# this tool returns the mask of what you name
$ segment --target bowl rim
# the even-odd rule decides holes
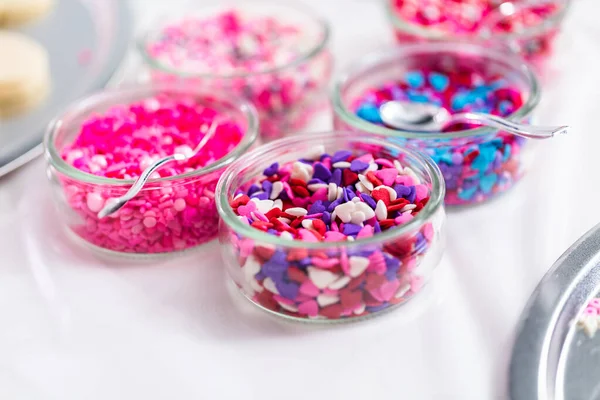
[[[65,123],[65,119],[93,113],[95,108],[101,105],[106,106],[124,104],[123,97],[135,97],[140,100],[158,94],[165,93],[188,96],[201,99],[206,96],[217,97],[219,101],[234,107],[242,114],[247,124],[242,139],[232,151],[220,159],[201,168],[181,174],[155,179],[149,179],[146,185],[156,183],[167,182],[203,176],[220,169],[230,164],[241,155],[245,153],[257,140],[259,132],[259,120],[257,112],[253,105],[245,100],[235,99],[220,93],[194,90],[180,85],[166,84],[158,85],[140,85],[100,91],[82,98],[72,103],[58,116],[49,123],[43,140],[45,157],[49,165],[53,166],[60,173],[79,182],[94,184],[113,185],[132,185],[137,179],[118,179],[99,176],[82,171],[64,161],[55,143],[56,136]]]
[[[330,100],[333,106],[334,114],[346,124],[359,130],[389,137],[426,140],[449,140],[461,138],[477,138],[495,134],[499,130],[495,128],[483,127],[449,132],[427,133],[397,130],[371,123],[357,116],[345,103],[342,98],[342,93],[347,83],[357,76],[365,73],[381,64],[403,59],[411,54],[422,52],[433,53],[440,52],[458,55],[461,52],[489,59],[493,62],[512,65],[515,72],[521,74],[529,84],[529,95],[527,101],[518,109],[505,118],[515,121],[521,120],[529,116],[539,103],[541,95],[541,89],[538,79],[531,66],[516,54],[502,52],[475,44],[459,41],[439,41],[402,45],[371,53],[363,57],[357,62],[340,74],[334,82],[330,95]]]
[[[314,21],[319,29],[319,41],[311,46],[305,51],[300,53],[292,60],[284,64],[261,69],[257,71],[245,72],[247,71],[221,74],[217,73],[196,73],[182,70],[163,63],[150,55],[147,50],[147,45],[153,35],[157,33],[157,29],[146,29],[136,41],[136,47],[144,62],[153,69],[183,78],[228,79],[245,78],[277,73],[302,64],[314,58],[326,49],[331,37],[331,28],[328,22],[309,7],[293,0],[282,3],[274,3],[268,0],[254,0],[250,2],[243,2],[239,0],[224,0],[216,3],[209,4],[196,8],[192,14],[208,9],[217,8],[224,10],[231,9],[241,10],[251,7],[257,3],[286,8],[292,13],[302,13]],[[163,27],[169,22],[175,22],[190,14],[188,13],[170,15],[159,19],[160,23],[150,25]]]
[[[445,192],[445,185],[441,171],[432,158],[414,148],[400,146],[375,135],[363,134],[356,136],[356,132],[346,131],[331,131],[329,132],[318,132],[293,136],[276,140],[253,150],[234,162],[223,174],[219,180],[215,193],[217,208],[222,222],[232,230],[246,238],[252,239],[264,244],[271,244],[279,247],[312,249],[351,248],[369,245],[376,245],[393,240],[418,229],[432,217],[439,209],[443,209]],[[244,169],[272,153],[291,148],[308,142],[317,145],[324,141],[335,141],[344,139],[357,143],[372,144],[386,147],[415,159],[431,181],[431,192],[429,201],[415,217],[401,226],[375,234],[371,237],[358,239],[351,242],[312,242],[297,240],[288,240],[259,230],[241,222],[229,204],[228,192],[235,178]]]
[[[488,40],[490,39],[483,35],[458,35],[443,30],[427,27],[413,23],[401,18],[395,10],[395,8],[392,4],[393,0],[385,0],[385,11],[395,30],[412,35],[418,36],[425,39],[439,39],[446,38],[457,39],[461,38],[465,39]],[[517,33],[494,33],[495,40],[520,39],[524,39],[532,37],[549,30],[553,27],[559,25],[566,15],[572,4],[572,0],[560,0],[564,6],[557,12],[553,14],[542,22]]]

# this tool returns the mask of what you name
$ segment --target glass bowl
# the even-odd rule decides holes
[[[255,109],[246,102],[234,100],[229,95],[213,93],[205,94],[178,87],[165,85],[122,89],[94,94],[73,104],[60,116],[50,124],[44,139],[47,174],[51,183],[53,197],[61,219],[72,236],[95,249],[114,254],[134,253],[140,255],[167,253],[189,249],[215,238],[218,231],[218,216],[215,203],[215,189],[217,182],[225,167],[251,148],[258,135],[258,124]],[[62,158],[62,150],[72,143],[80,132],[85,121],[116,106],[140,101],[157,95],[191,98],[198,104],[209,106],[240,128],[242,133],[242,139],[230,153],[200,169],[178,175],[149,180],[139,193],[116,213],[105,218],[100,218],[96,215],[108,199],[121,196],[133,185],[134,179],[115,179],[84,172],[68,163]]]
[[[198,6],[183,15],[160,19],[139,41],[138,49],[150,72],[150,80],[157,82],[183,81],[188,85],[209,90],[226,90],[238,97],[246,99],[254,104],[258,111],[260,122],[260,133],[263,141],[269,141],[303,128],[321,105],[326,103],[326,88],[332,73],[332,57],[328,47],[330,35],[329,25],[320,17],[301,4],[260,1],[245,2],[239,1],[225,1],[212,6]],[[222,38],[211,38],[210,45],[218,48],[212,64],[205,68],[193,62],[184,62],[196,56],[188,44],[175,45],[175,49],[186,54],[173,61],[169,51],[157,46],[164,37],[165,28],[181,25],[184,20],[188,24],[217,20],[224,15],[240,15],[239,21],[252,21],[258,18],[271,18],[280,24],[299,28],[287,41],[275,39],[269,43],[287,55],[279,60],[276,56],[269,62],[252,62],[247,59],[237,67],[228,60],[232,53],[244,52],[238,48],[244,48],[249,57],[261,47],[239,40],[234,45]]]
[[[518,56],[504,53],[478,45],[460,42],[429,42],[402,46],[364,57],[354,66],[339,76],[334,85],[332,96],[335,129],[358,131],[383,136],[400,144],[414,146],[424,151],[438,163],[446,183],[446,205],[457,205],[479,203],[507,190],[520,179],[532,160],[532,141],[490,128],[473,128],[450,132],[420,133],[396,130],[366,120],[356,115],[355,110],[356,105],[366,92],[375,87],[382,87],[402,78],[407,72],[424,68],[445,73],[460,70],[472,71],[480,77],[501,76],[506,85],[516,88],[522,95],[523,104],[506,117],[511,120],[519,122],[528,122],[540,99],[540,88],[532,69]]]
[[[431,159],[418,151],[410,150],[376,137],[361,135],[353,135],[348,132],[332,132],[306,135],[281,139],[259,148],[244,156],[230,166],[221,178],[217,187],[218,209],[221,219],[219,236],[224,263],[230,276],[246,298],[259,307],[279,316],[304,321],[331,321],[350,320],[377,314],[407,301],[420,291],[423,285],[428,282],[441,257],[444,244],[443,228],[445,220],[443,201],[445,187],[439,169]],[[413,219],[398,227],[352,241],[334,242],[309,242],[298,240],[290,240],[261,231],[242,222],[229,204],[240,190],[245,190],[262,176],[262,172],[274,162],[284,163],[327,153],[331,154],[340,150],[347,150],[357,154],[370,153],[376,156],[397,160],[405,167],[409,167],[430,190],[430,198],[426,205]],[[328,266],[324,266],[315,259],[328,259]]]
[[[436,23],[429,24],[421,22],[409,21],[399,10],[399,4],[404,4],[404,1],[392,0],[386,0],[386,12],[399,42],[404,43],[438,40],[451,41],[467,41],[480,44],[496,46],[503,49],[509,49],[516,52],[541,69],[543,63],[551,53],[554,40],[560,29],[561,24],[571,4],[571,0],[550,0],[544,1],[535,9],[533,5],[529,6],[524,5],[519,9],[519,3],[531,3],[531,1],[517,1],[503,5],[511,8],[505,14],[520,15],[523,11],[532,11],[530,25],[518,26],[507,23],[508,19],[500,14],[488,14],[489,19],[484,26],[478,28],[476,23],[483,23],[484,19],[476,20],[472,18],[473,28],[463,31],[459,31],[449,26],[445,28]],[[449,13],[447,7],[451,7],[457,10],[465,10],[457,14],[462,21],[469,17],[468,13],[474,11],[473,7],[477,7],[476,3],[447,2],[445,12],[438,14],[442,19],[448,17]],[[520,22],[527,21],[526,17],[520,17]],[[486,26],[494,27],[494,29],[486,28]]]

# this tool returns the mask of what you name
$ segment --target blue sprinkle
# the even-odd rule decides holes
[[[432,72],[429,76],[429,81],[431,85],[436,91],[441,92],[445,91],[448,88],[449,84],[449,79],[446,75],[434,72]]]
[[[408,84],[410,86],[413,88],[418,88],[424,85],[425,81],[425,79],[422,72],[418,71],[410,71],[405,74],[405,80]]]
[[[459,192],[458,193],[458,197],[462,200],[469,201],[473,197],[477,190],[477,188],[476,186],[469,189],[465,189]]]
[[[511,149],[510,145],[506,144],[504,147],[504,153],[503,162],[506,162],[509,158],[511,154]]]
[[[485,194],[489,194],[496,183],[498,179],[498,175],[494,173],[484,176],[480,179],[480,185],[481,189]]]
[[[469,98],[469,94],[467,93],[462,93],[460,92],[455,94],[452,98],[451,103],[451,107],[453,111],[457,111],[461,110],[465,107],[470,103]]]
[[[429,97],[426,96],[421,94],[409,94],[408,97],[410,101],[418,103],[429,103],[430,101]]]
[[[506,115],[510,113],[513,109],[514,107],[513,103],[507,100],[504,100],[500,102],[498,106],[501,114]]]
[[[381,123],[383,122],[380,116],[378,107],[374,105],[368,104],[362,104],[356,112],[357,116],[372,123]]]

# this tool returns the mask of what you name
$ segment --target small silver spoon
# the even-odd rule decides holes
[[[124,205],[138,194],[149,179],[153,172],[163,167],[164,165],[173,161],[185,161],[195,156],[207,143],[214,135],[218,126],[218,125],[215,119],[211,125],[208,131],[194,149],[190,153],[186,154],[176,153],[170,156],[158,160],[146,168],[130,188],[123,196],[116,198],[112,198],[107,201],[102,209],[98,213],[98,218],[104,218],[115,213],[123,207]]]
[[[441,132],[448,126],[458,123],[473,123],[495,128],[523,137],[531,139],[543,139],[550,138],[557,134],[568,132],[569,126],[556,126],[546,127],[521,124],[493,115],[483,113],[469,112],[451,114],[444,108],[433,104],[399,101],[388,101],[379,108],[380,115],[384,124],[395,129],[417,132]]]

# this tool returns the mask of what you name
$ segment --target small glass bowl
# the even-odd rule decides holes
[[[357,116],[352,108],[362,94],[370,88],[382,86],[393,80],[400,80],[406,72],[426,66],[445,68],[467,67],[484,76],[499,74],[512,86],[517,88],[523,96],[523,105],[506,118],[514,121],[527,122],[540,99],[540,90],[538,82],[531,68],[518,56],[504,53],[478,45],[461,42],[429,42],[402,46],[386,51],[363,57],[359,63],[338,78],[334,85],[332,96],[335,129],[359,131],[384,136],[402,145],[416,146],[431,156],[440,167],[446,183],[446,196],[445,201],[447,205],[462,205],[482,202],[508,189],[519,180],[532,161],[532,141],[491,128],[484,127],[443,133],[420,133],[396,130],[369,122]]]
[[[439,263],[444,245],[443,227],[445,220],[443,201],[445,187],[439,169],[430,158],[419,152],[401,147],[379,138],[367,135],[351,135],[348,131],[305,135],[281,139],[261,147],[242,157],[228,168],[217,185],[218,210],[221,217],[220,240],[223,259],[230,276],[241,291],[252,303],[274,314],[291,319],[317,321],[350,320],[379,313],[412,298],[430,278],[435,266]],[[276,161],[282,164],[306,157],[310,154],[334,153],[339,150],[349,150],[356,154],[369,152],[375,156],[399,160],[403,166],[412,168],[423,184],[430,188],[430,200],[416,217],[405,224],[367,238],[358,239],[352,242],[310,242],[284,239],[256,229],[242,222],[231,207],[230,202],[239,190],[244,190],[259,179],[264,169]],[[314,258],[338,259],[340,264],[330,265],[330,269],[315,267]],[[281,278],[270,278],[277,269]]]
[[[571,0],[548,0],[546,4],[553,4],[559,7],[557,11],[549,15],[540,22],[516,32],[493,32],[488,29],[484,29],[462,33],[439,29],[434,25],[428,26],[405,20],[399,13],[396,4],[397,0],[386,0],[386,12],[399,42],[404,43],[441,40],[448,41],[467,41],[480,44],[496,46],[503,49],[508,49],[518,53],[541,70],[543,63],[552,52],[552,46],[555,38],[560,30],[560,26],[571,4]],[[497,23],[501,21],[501,14],[497,15],[491,22]],[[465,14],[469,5],[465,5]],[[516,6],[520,4],[515,1]]]
[[[322,104],[326,104],[327,86],[331,77],[333,65],[333,59],[328,47],[330,36],[330,29],[328,23],[301,4],[288,3],[284,4],[273,1],[225,1],[212,6],[197,7],[186,14],[169,18],[162,18],[138,41],[138,49],[150,71],[150,79],[155,82],[170,82],[183,81],[186,85],[209,90],[225,90],[240,98],[244,98],[254,104],[258,112],[260,121],[260,133],[262,141],[269,141],[299,130],[308,124],[310,119]],[[159,38],[163,29],[185,19],[208,19],[229,11],[233,11],[250,18],[275,18],[278,22],[300,27],[301,33],[294,45],[297,56],[278,65],[269,64],[254,70],[245,69],[240,71],[220,70],[218,66],[213,66],[209,72],[178,68],[157,58],[148,48]]]
[[[51,183],[55,204],[69,232],[94,249],[116,254],[133,253],[140,255],[157,254],[185,250],[214,239],[218,232],[218,216],[215,203],[215,189],[217,182],[225,167],[251,148],[258,136],[258,123],[255,109],[246,102],[234,100],[228,95],[212,93],[204,94],[177,87],[164,85],[123,89],[100,92],[73,104],[59,117],[50,124],[44,139],[47,174]],[[116,213],[103,219],[98,218],[97,213],[107,199],[124,195],[135,181],[129,180],[108,178],[86,173],[67,163],[61,156],[62,150],[74,140],[79,133],[83,122],[93,115],[104,112],[114,106],[140,101],[158,95],[194,97],[198,103],[209,106],[240,126],[243,136],[237,147],[223,158],[200,169],[180,175],[149,180],[139,193]]]

